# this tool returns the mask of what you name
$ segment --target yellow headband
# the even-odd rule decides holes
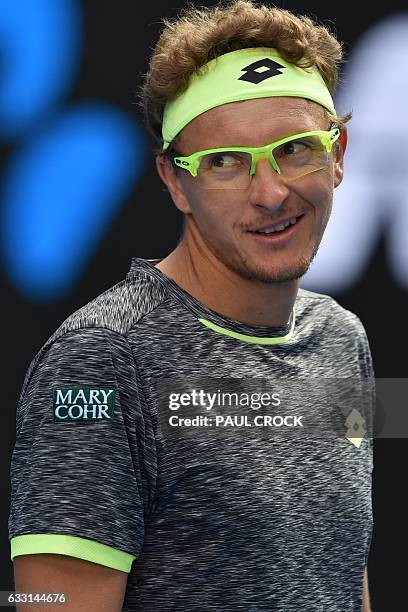
[[[165,105],[162,125],[163,147],[165,151],[173,139],[194,118],[212,108],[228,103],[243,100],[275,96],[289,96],[302,97],[318,103],[335,115],[336,113],[331,95],[318,69],[314,66],[308,69],[299,68],[283,59],[275,48],[255,47],[230,52],[213,59],[191,76],[188,89]]]

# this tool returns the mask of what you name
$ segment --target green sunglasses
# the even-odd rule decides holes
[[[300,133],[291,135],[273,142],[271,144],[261,147],[228,147],[211,149],[199,151],[187,156],[182,156],[172,147],[170,147],[167,154],[175,165],[190,172],[193,177],[196,177],[200,168],[200,162],[203,157],[225,152],[249,154],[251,159],[249,171],[249,175],[253,175],[256,170],[257,162],[261,159],[265,159],[269,160],[276,173],[281,174],[281,170],[273,154],[274,150],[289,142],[305,138],[312,137],[317,138],[329,154],[331,152],[333,144],[339,137],[341,132],[341,128],[332,124],[331,128],[327,131],[319,130]]]

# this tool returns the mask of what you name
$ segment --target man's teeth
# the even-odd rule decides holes
[[[290,225],[291,224],[295,224],[296,222],[296,217],[294,217],[283,223],[273,226],[271,226],[262,230],[257,230],[258,232],[263,233],[271,233],[276,231],[280,231],[284,229]]]

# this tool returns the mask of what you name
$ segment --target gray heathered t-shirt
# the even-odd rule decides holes
[[[106,545],[108,556],[96,551],[103,565],[112,549],[134,556],[128,579],[123,611],[161,612],[361,612],[363,572],[367,561],[372,531],[371,479],[373,466],[372,440],[363,437],[359,447],[343,435],[278,436],[272,427],[169,427],[163,395],[168,391],[191,391],[192,385],[235,383],[241,392],[263,381],[317,381],[349,378],[358,381],[374,376],[368,340],[361,321],[329,296],[298,289],[294,317],[282,328],[254,327],[223,316],[204,306],[153,265],[159,261],[134,257],[126,278],[69,316],[40,349],[28,368],[17,409],[17,436],[11,466],[12,491],[9,524],[9,539],[26,534],[63,534]],[[184,404],[170,410],[174,419],[212,412],[206,408]],[[287,337],[283,344],[264,343],[265,338]],[[76,556],[75,550],[60,552]]]

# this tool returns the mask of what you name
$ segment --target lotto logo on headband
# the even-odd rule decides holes
[[[258,84],[271,77],[281,75],[283,70],[280,70],[286,67],[268,58],[264,58],[250,64],[241,70],[247,73],[237,79],[240,80],[250,82],[254,84]],[[260,68],[269,68],[261,72],[256,71]]]
[[[115,388],[72,387],[53,388],[53,416],[54,422],[101,420],[112,420],[114,413],[114,405],[116,392]]]

